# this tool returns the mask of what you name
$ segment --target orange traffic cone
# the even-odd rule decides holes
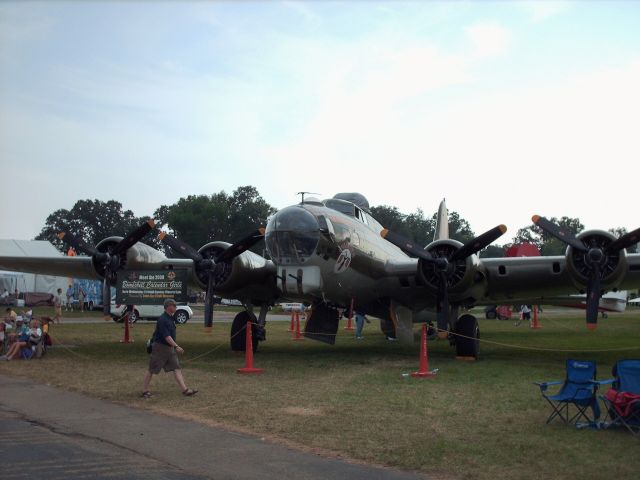
[[[540,329],[541,327],[538,316],[538,306],[534,304],[533,309],[533,320],[531,326],[532,329]]]
[[[251,325],[251,320],[248,319],[246,329],[246,340],[245,363],[245,367],[237,369],[237,373],[246,374],[261,374],[264,370],[260,368],[254,368],[253,363],[253,347]]]
[[[428,371],[428,366],[427,341],[427,328],[426,324],[423,324],[422,329],[421,342],[420,355],[419,370],[411,373],[411,377],[422,378],[432,378],[436,376],[437,370]]]
[[[296,324],[295,333],[295,337],[292,339],[295,341],[299,341],[306,340],[301,336],[300,325],[299,313],[297,311],[295,314],[295,326]]]
[[[288,330],[290,332],[294,332],[295,330],[295,312],[293,309],[291,312],[291,317],[290,326]]]

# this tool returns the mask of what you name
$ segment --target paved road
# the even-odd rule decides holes
[[[35,383],[29,380],[0,375],[0,473],[3,480],[39,478],[56,479],[168,479],[250,479],[279,480],[286,478],[300,480],[333,479],[374,480],[378,479],[403,480],[423,478],[413,474],[355,464],[297,451],[252,436],[230,432],[181,419],[167,417]]]

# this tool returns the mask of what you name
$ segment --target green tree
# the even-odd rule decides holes
[[[258,228],[265,225],[269,216],[276,212],[259,194],[256,188],[251,186],[238,187],[230,196],[223,191],[209,195],[191,195],[185,198],[181,198],[173,205],[164,205],[158,208],[154,214],[160,224],[168,228],[173,235],[197,249],[207,243],[218,240],[232,243],[239,240]],[[170,256],[175,252],[165,249],[166,254]],[[256,246],[256,251],[261,252],[263,246]]]
[[[112,236],[125,236],[146,221],[150,217],[136,217],[131,210],[123,210],[121,203],[114,200],[105,202],[98,200],[78,200],[70,210],[60,209],[55,211],[47,217],[45,224],[39,235],[34,238],[38,240],[48,240],[62,252],[66,252],[69,248],[56,235],[61,232],[67,231],[80,238],[90,245],[94,246],[105,238]],[[150,233],[141,241],[155,248],[160,246],[155,234]]]
[[[562,255],[566,252],[567,245],[549,234],[536,225],[519,229],[512,241],[515,244],[528,242],[534,244],[539,248],[542,255],[545,256]],[[578,218],[564,216],[559,219],[555,217],[548,218],[550,221],[569,231],[575,235],[584,230],[584,226]]]
[[[425,246],[432,242],[434,238],[437,216],[435,212],[430,218],[426,217],[423,211],[419,209],[414,213],[406,215],[400,212],[397,207],[383,205],[370,208],[372,216],[381,223],[384,227],[409,239],[418,245]],[[469,223],[456,212],[449,212],[449,232],[450,238],[460,241],[464,243],[474,237],[474,234],[470,227]]]
[[[397,207],[394,207],[386,205],[381,205],[379,206],[375,206],[370,208],[371,215],[384,227],[394,232],[407,237],[411,237],[411,233],[405,223],[406,215],[400,212]]]

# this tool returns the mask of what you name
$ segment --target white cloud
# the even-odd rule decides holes
[[[471,41],[473,50],[472,54],[474,58],[481,59],[502,56],[509,52],[512,41],[512,35],[509,30],[499,25],[492,23],[478,23],[465,29],[466,36]]]
[[[573,2],[565,1],[539,0],[520,1],[518,4],[529,16],[532,22],[540,22],[552,17],[559,15],[569,10],[572,6]]]
[[[339,83],[296,142],[279,145],[267,153],[275,165],[281,191],[293,190],[291,178],[296,178],[296,188],[321,192],[327,196],[339,191],[362,191],[373,204],[388,203],[409,212],[420,206],[427,212],[434,211],[441,197],[447,197],[449,208],[460,211],[479,233],[505,221],[513,234],[520,227],[528,225],[530,216],[535,213],[551,216],[578,216],[589,228],[632,227],[629,208],[638,203],[635,196],[637,178],[623,173],[637,167],[640,146],[635,139],[636,114],[640,109],[640,61],[614,69],[589,72],[551,81],[547,85],[522,87],[479,95],[432,109],[412,110],[410,116],[403,116],[403,96],[388,94],[394,101],[380,102],[378,97],[388,95],[370,88],[371,83],[365,82],[359,92],[349,96]],[[451,79],[454,85],[471,74],[461,67]]]

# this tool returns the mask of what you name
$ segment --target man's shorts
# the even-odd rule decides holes
[[[152,352],[150,357],[149,370],[152,374],[158,374],[162,368],[166,372],[170,372],[181,368],[174,348],[164,344],[156,342],[154,342],[152,346]]]
[[[530,317],[530,312],[524,312],[523,315],[523,319],[526,320],[530,320],[531,316]]]

